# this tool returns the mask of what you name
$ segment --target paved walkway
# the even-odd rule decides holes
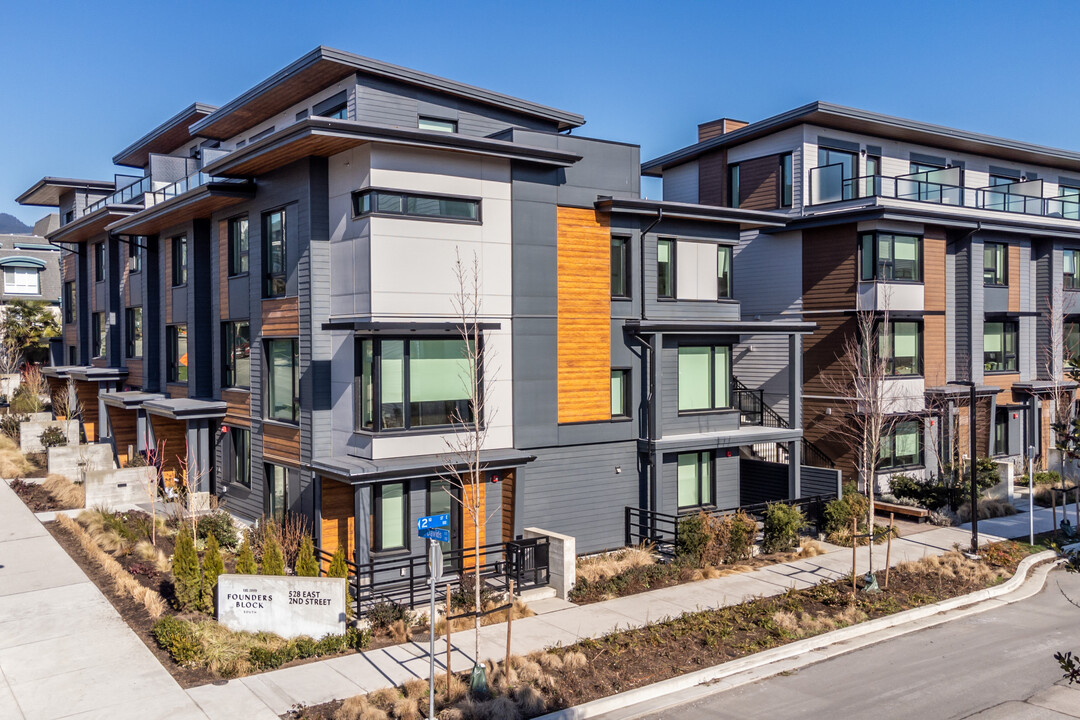
[[[1005,538],[1027,540],[1031,523],[1026,496],[1013,502],[1020,512],[1016,515],[999,518],[980,520],[978,524],[980,536],[987,534]],[[1052,508],[1043,508],[1036,505],[1034,509],[1034,533],[1037,534],[1054,530],[1054,513]],[[1077,503],[1071,503],[1064,508],[1066,518],[1075,526],[1077,522]],[[1057,509],[1056,519],[1059,524],[1062,519],[1063,508],[1060,504]],[[970,522],[958,527],[970,535]]]

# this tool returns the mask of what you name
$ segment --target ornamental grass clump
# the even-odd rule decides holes
[[[85,494],[83,486],[74,484],[64,476],[57,474],[49,474],[41,486],[49,492],[58,503],[66,508],[73,509],[85,507]]]

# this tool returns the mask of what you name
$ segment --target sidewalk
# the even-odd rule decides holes
[[[1027,540],[1029,533],[1029,518],[1027,500],[1026,496],[1014,503],[1019,511],[1017,515],[992,519],[980,520],[978,524],[980,536],[987,534],[1003,538]],[[1052,508],[1045,508],[1034,505],[1034,532],[1037,534],[1054,530],[1054,514]],[[1074,526],[1077,522],[1077,504],[1073,503],[1065,506],[1065,516]],[[970,534],[971,527],[970,523],[965,523],[957,528]],[[1062,505],[1057,507],[1057,523],[1062,521]]]
[[[5,482],[0,482],[0,718],[7,720],[52,720],[56,718],[99,718],[143,720],[208,720],[205,715],[120,617],[110,603],[54,539]]]

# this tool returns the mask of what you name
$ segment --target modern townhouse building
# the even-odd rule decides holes
[[[580,553],[623,544],[627,505],[665,513],[835,491],[835,474],[803,466],[798,382],[781,391],[784,415],[733,381],[743,361],[736,344],[752,332],[801,362],[801,337],[814,326],[797,318],[743,322],[737,292],[740,268],[732,258],[741,233],[784,226],[785,213],[641,199],[639,147],[570,134],[585,122],[579,115],[335,50],[320,47],[219,108],[194,103],[116,155],[113,162],[135,170],[106,183],[46,177],[21,196],[20,202],[60,207],[63,224],[48,237],[64,249],[64,348],[50,374],[54,382],[76,381],[88,439],[113,443],[119,462],[165,441],[165,472],[176,473],[185,459],[194,487],[217,495],[235,515],[251,520],[292,511],[311,517],[323,550],[345,546],[358,563],[424,553],[412,529],[418,516],[450,511],[453,547],[470,546],[475,538],[447,490],[446,466],[464,464],[448,447],[460,431],[452,419],[471,415],[455,262],[479,269],[484,386],[484,544],[512,541],[529,526],[574,535]]]
[[[958,383],[975,382],[978,455],[1020,459],[1031,445],[1044,466],[1051,453],[1055,393],[1063,388],[1062,357],[1076,354],[1080,281],[1075,280],[1080,236],[1080,154],[818,102],[752,124],[722,119],[699,126],[698,142],[644,164],[644,173],[663,177],[664,200],[785,213],[785,226],[744,232],[735,256],[744,315],[755,318],[812,320],[818,327],[805,343],[803,424],[808,437],[853,470],[853,450],[837,436],[834,413],[846,411],[834,381],[843,371],[838,355],[856,331],[856,310],[879,313],[880,346],[889,358],[890,433],[881,450],[882,474],[933,471],[942,448],[968,454],[969,387]],[[771,370],[747,380],[780,403],[787,382],[784,357],[775,353]],[[768,343],[753,337],[735,352],[769,351]],[[1066,402],[1071,401],[1072,384],[1065,381]]]

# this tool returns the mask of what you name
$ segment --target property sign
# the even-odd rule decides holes
[[[419,536],[431,540],[436,540],[442,542],[450,542],[450,533],[448,529],[436,528],[429,528],[419,530]]]
[[[449,513],[422,517],[418,519],[417,524],[418,533],[430,528],[439,528],[449,526]]]
[[[317,640],[328,634],[344,634],[346,618],[346,580],[342,578],[330,578],[223,574],[218,577],[217,598],[217,620],[233,631],[270,632],[289,638],[305,635]]]

